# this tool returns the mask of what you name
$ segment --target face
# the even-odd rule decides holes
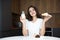
[[[36,12],[34,8],[32,6],[30,9],[29,7],[29,12],[32,17],[35,16],[36,16]]]

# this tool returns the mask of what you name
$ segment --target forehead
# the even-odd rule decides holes
[[[34,8],[32,7],[30,7],[29,10],[34,10]]]

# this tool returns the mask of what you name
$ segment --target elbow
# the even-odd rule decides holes
[[[44,34],[45,36],[45,32],[44,30]]]
[[[27,36],[26,33],[23,32],[23,36]]]
[[[44,36],[45,34],[45,30],[41,32],[40,36]]]
[[[45,29],[42,35],[43,37],[45,34]]]
[[[22,31],[23,36],[27,36],[27,31]]]

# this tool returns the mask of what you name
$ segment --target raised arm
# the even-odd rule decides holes
[[[44,16],[44,22],[46,22],[53,16],[47,13],[43,13],[42,16]]]
[[[42,28],[40,30],[40,36],[44,36],[45,32],[45,22],[43,20]]]
[[[20,17],[20,21],[21,21],[23,25],[22,26],[22,32],[24,36],[27,36],[28,32],[28,30],[26,28],[26,18],[24,19]]]
[[[42,14],[43,17],[44,15],[43,24],[42,26],[44,27],[42,27],[40,32],[40,36],[44,36],[45,32],[45,23],[53,16],[47,13],[43,13],[45,14]]]

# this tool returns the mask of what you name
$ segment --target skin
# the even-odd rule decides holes
[[[45,17],[44,18],[43,21],[44,19],[43,24],[43,28],[42,26],[40,33],[39,31],[40,34],[38,35],[43,36],[44,36],[45,32],[45,23],[52,17],[49,13],[47,16],[45,15],[40,14]],[[20,16],[20,20],[23,24],[22,32],[24,36],[27,36],[28,32],[28,30],[26,28],[26,20],[25,22],[26,18],[22,19]],[[31,15],[33,19],[32,22],[34,23],[37,19],[36,14],[36,10],[35,12],[34,8],[31,7],[29,10],[30,14]],[[35,36],[37,34],[32,35]]]

